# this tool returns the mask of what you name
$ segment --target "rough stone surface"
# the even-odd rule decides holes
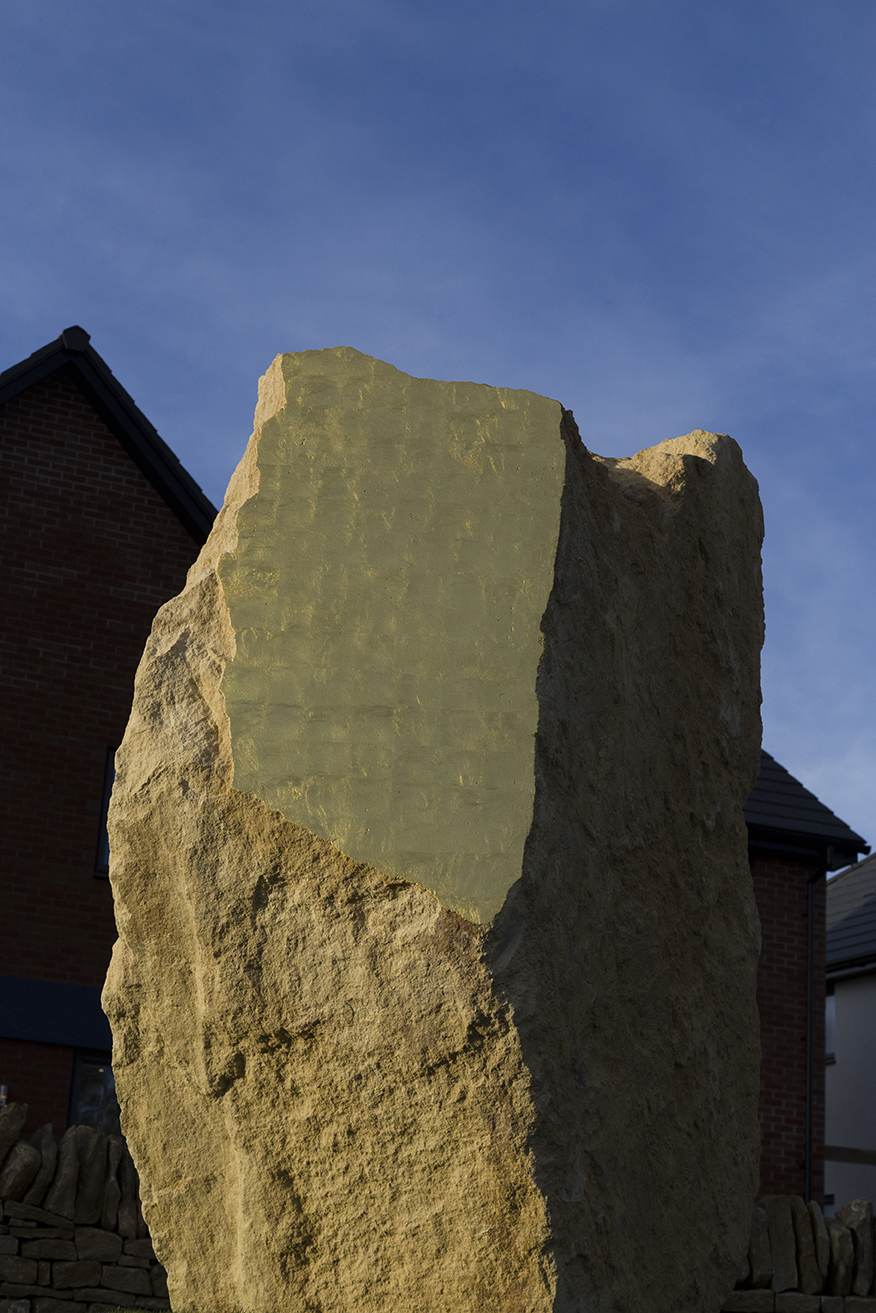
[[[138,1230],[138,1191],[139,1185],[136,1170],[130,1155],[125,1146],[121,1157],[119,1170],[120,1178],[120,1197],[117,1215],[117,1230],[126,1239],[136,1239]]]
[[[798,1280],[798,1290],[808,1295],[817,1295],[823,1290],[824,1282],[817,1259],[811,1215],[802,1198],[797,1196],[791,1196],[790,1200],[797,1252]]]
[[[820,1313],[820,1298],[814,1294],[792,1291],[776,1293],[775,1307],[776,1313]]]
[[[96,1260],[107,1263],[115,1263],[122,1253],[123,1241],[120,1235],[98,1228],[82,1227],[76,1229],[75,1236],[76,1257],[82,1260]]]
[[[752,1290],[734,1290],[725,1300],[722,1306],[723,1313],[774,1313],[775,1305],[775,1296],[771,1290],[754,1289]]]
[[[13,1282],[21,1284],[29,1284],[37,1281],[38,1271],[38,1261],[21,1257],[3,1256],[0,1260],[0,1280],[7,1282]]]
[[[152,1296],[152,1285],[149,1273],[140,1269],[120,1266],[105,1266],[102,1270],[101,1284],[113,1290],[126,1291],[133,1294]]]
[[[123,1246],[125,1254],[139,1257],[151,1260],[155,1258],[154,1250],[150,1238],[143,1239],[125,1240]]]
[[[769,1215],[763,1207],[755,1205],[752,1212],[752,1223],[749,1253],[750,1285],[755,1288],[772,1288],[772,1264],[769,1235]]]
[[[79,1261],[54,1263],[53,1274],[53,1285],[59,1289],[67,1289],[89,1285],[97,1285],[102,1284],[102,1271],[100,1263],[92,1261]]]
[[[45,1195],[43,1202],[45,1209],[61,1218],[73,1219],[79,1170],[79,1158],[77,1144],[77,1127],[71,1126],[67,1130],[61,1140],[57,1167],[55,1176]]]
[[[48,1187],[54,1176],[57,1165],[58,1146],[53,1133],[52,1123],[48,1123],[39,1128],[32,1137],[30,1143],[40,1154],[40,1165],[34,1178],[23,1198],[24,1203],[37,1206],[42,1203]]]
[[[38,1285],[24,1284],[2,1281],[0,1285],[0,1297],[14,1299],[28,1299],[32,1296],[41,1297],[47,1296],[47,1291]],[[58,1299],[72,1298],[71,1292],[54,1292]]]
[[[71,1220],[59,1214],[51,1212],[45,1208],[18,1201],[5,1201],[5,1214],[12,1219],[21,1219],[22,1226],[31,1222],[41,1224],[45,1226],[60,1228],[67,1235],[72,1235],[73,1227]]]
[[[121,1199],[121,1189],[118,1179],[118,1174],[124,1150],[124,1142],[120,1136],[109,1135],[107,1139],[107,1161],[100,1221],[100,1228],[110,1231],[116,1227],[118,1216],[118,1210]]]
[[[27,1104],[10,1103],[0,1107],[0,1165],[2,1165],[8,1153],[19,1137],[20,1131],[26,1120],[28,1108]]]
[[[79,1165],[74,1213],[74,1223],[92,1226],[100,1220],[103,1204],[107,1157],[107,1138],[91,1127],[84,1124],[76,1127],[76,1142]]]
[[[855,1268],[852,1289],[853,1296],[868,1296],[873,1288],[874,1268],[873,1237],[873,1207],[871,1201],[857,1198],[836,1211],[836,1216],[839,1221],[849,1228],[853,1238],[855,1257]]]
[[[812,1225],[816,1257],[820,1274],[822,1278],[823,1288],[827,1281],[829,1273],[830,1255],[830,1240],[825,1223],[823,1212],[816,1201],[809,1201],[807,1205]]]
[[[830,1239],[831,1249],[831,1258],[829,1284],[831,1294],[846,1296],[851,1294],[854,1274],[854,1247],[851,1232],[836,1217],[826,1217],[825,1222]]]
[[[110,1292],[101,1288],[81,1288],[71,1292],[76,1299],[87,1303],[90,1310],[93,1302],[98,1302],[98,1307],[102,1312],[111,1313],[117,1306],[132,1307],[141,1302],[137,1297],[126,1292]],[[111,1297],[112,1303],[107,1302]]]
[[[35,1240],[22,1242],[21,1247],[21,1256],[38,1259],[71,1261],[81,1256],[73,1242],[67,1240],[47,1238],[40,1238]]]
[[[776,1292],[796,1289],[798,1281],[798,1272],[796,1258],[796,1244],[790,1198],[785,1195],[762,1196],[760,1202],[768,1214],[772,1272],[772,1289]]]
[[[41,1157],[40,1151],[24,1141],[18,1141],[10,1150],[0,1172],[0,1198],[13,1200],[22,1199],[28,1187],[34,1179],[40,1167]]]
[[[698,432],[620,461],[591,456],[559,405],[524,393],[414,380],[348,349],[280,358],[263,384],[256,431],[184,592],[160,611],[141,664],[111,807],[112,878],[119,935],[105,991],[125,1134],[139,1169],[145,1216],[176,1307],[393,1311],[679,1310],[719,1307],[746,1255],[758,1168],[756,962],[759,940],[741,811],[759,764],[760,515],[755,486],[732,439]],[[485,880],[447,857],[405,865],[414,830],[389,851],[380,819],[381,868],[360,844],[362,815],[344,852],[326,802],[353,775],[399,783],[399,817],[429,811],[429,833],[441,835],[448,752],[456,763],[458,796],[447,825],[457,836],[464,802],[473,828],[448,850],[502,854],[502,876]],[[283,681],[262,690],[253,661],[283,628],[308,628],[313,641],[283,703]],[[369,480],[374,405],[414,478]],[[514,670],[493,660],[529,579],[528,609]],[[394,716],[408,733],[417,697],[424,706],[419,749],[391,761]],[[353,640],[362,688],[347,668],[337,706],[320,690]],[[438,623],[421,599],[429,590],[444,597],[438,618],[466,640],[431,654]],[[522,450],[553,453],[540,481],[517,476]],[[312,718],[322,754],[299,761],[297,726]],[[519,749],[498,760],[526,727],[535,751],[524,778]],[[536,550],[524,522],[537,515],[554,537]],[[296,779],[309,797],[309,824],[293,811]],[[455,480],[432,481],[434,443]],[[489,501],[492,540],[471,528]],[[329,555],[321,576],[311,532]],[[278,669],[295,664],[278,641]],[[408,580],[402,597],[387,562]]]

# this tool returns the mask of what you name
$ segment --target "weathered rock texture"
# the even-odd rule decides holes
[[[255,432],[185,591],[160,611],[141,664],[111,807],[112,878],[119,935],[104,996],[115,1034],[114,1064],[126,1135],[140,1174],[144,1212],[176,1306],[212,1313],[305,1309],[427,1313],[473,1310],[703,1313],[718,1309],[747,1260],[758,1157],[757,927],[741,809],[758,770],[761,518],[755,485],[733,440],[700,431],[621,461],[591,456],[562,407],[531,394],[414,380],[347,348],[278,358],[263,382]],[[470,870],[437,851],[435,872],[403,863],[410,836],[395,831],[431,811],[428,832],[441,837],[449,751],[463,742],[475,754],[459,772],[476,833]],[[352,852],[335,847],[331,806],[348,770],[400,788],[379,830],[383,866],[374,865],[363,823],[346,831]],[[369,479],[375,407],[392,430],[394,459],[425,471],[424,502],[398,501],[385,451]],[[448,538],[463,540],[486,497],[500,503],[474,558],[446,551]],[[290,660],[284,631],[302,626],[313,634],[313,652],[294,637],[304,667],[282,694]],[[494,656],[519,603],[522,632],[512,669]],[[405,761],[386,762],[395,675]],[[500,741],[509,759],[476,772],[477,724],[486,758]],[[438,662],[428,650],[440,622],[459,631]],[[307,680],[331,684],[338,669],[343,695],[305,698]],[[394,655],[378,699],[369,694],[386,641]],[[536,736],[527,779],[519,771],[521,725]],[[348,662],[350,635],[370,623],[375,642],[355,637],[360,687]],[[314,525],[326,557],[322,579],[308,537]],[[409,590],[389,578],[392,540]],[[341,744],[322,771],[313,743]],[[502,852],[484,881],[477,856]],[[417,697],[425,713],[406,740]],[[522,829],[506,825],[517,807],[527,816]],[[542,634],[533,650],[533,604]],[[308,824],[294,809],[308,795]]]

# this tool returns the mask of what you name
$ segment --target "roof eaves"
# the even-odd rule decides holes
[[[867,975],[876,974],[876,954],[870,954],[826,964],[826,979],[832,982]]]
[[[855,860],[859,853],[869,853],[869,846],[849,826],[826,807],[769,754],[762,750],[760,773],[755,787],[744,806],[744,814],[748,826],[750,846],[765,851],[782,851],[788,854],[823,862],[830,869],[838,869]]]

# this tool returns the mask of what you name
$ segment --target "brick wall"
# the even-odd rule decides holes
[[[0,925],[1,974],[101,987],[115,935],[109,882],[94,875],[106,750],[120,743],[131,704],[134,673],[156,610],[181,588],[199,547],[79,391],[70,370],[61,369],[0,407],[0,536],[4,561],[0,579],[0,661],[4,782],[0,795],[0,828],[4,834],[3,915]],[[47,1094],[69,1067],[69,1050],[0,1041],[0,1082],[9,1084],[9,1098],[57,1109],[61,1095]],[[48,1119],[34,1108],[28,1126]]]
[[[10,1101],[28,1102],[27,1134],[49,1121],[60,1132],[66,1126],[70,1088],[73,1072],[74,1050],[68,1047],[0,1038],[0,1083],[10,1084]]]
[[[804,1195],[806,1060],[806,982],[807,884],[816,867],[756,856],[752,865],[755,893],[761,919],[763,940],[758,972],[758,1002],[760,1014],[762,1054],[760,1114],[762,1140],[760,1193]],[[823,1204],[825,929],[825,883],[823,878],[816,883],[815,1062],[814,1072],[812,1197]]]

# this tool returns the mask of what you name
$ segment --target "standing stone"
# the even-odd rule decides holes
[[[810,1216],[815,1244],[816,1257],[822,1282],[822,1289],[826,1288],[829,1273],[830,1255],[830,1238],[825,1223],[825,1219],[819,1204],[815,1201],[809,1201],[807,1206]]]
[[[55,1173],[58,1155],[58,1146],[52,1131],[52,1124],[48,1123],[39,1128],[32,1137],[30,1143],[40,1154],[40,1165],[36,1174],[23,1199],[24,1203],[36,1206],[41,1204]]]
[[[769,1215],[763,1207],[755,1205],[753,1209],[751,1235],[749,1249],[750,1283],[753,1288],[771,1288],[773,1275],[769,1233]]]
[[[99,1222],[103,1204],[107,1156],[107,1144],[105,1136],[90,1126],[81,1125],[76,1128],[76,1141],[79,1163],[74,1218],[75,1224],[89,1226]]]
[[[104,994],[126,1135],[140,1174],[144,1211],[176,1307],[385,1311],[407,1308],[511,1311],[719,1308],[747,1251],[758,1166],[757,924],[742,808],[759,769],[760,517],[756,488],[732,439],[699,431],[620,461],[591,455],[560,404],[526,392],[415,379],[348,348],[278,357],[262,384],[254,435],[185,591],[160,611],[141,664],[111,807],[112,880],[120,933]]]
[[[871,1201],[864,1199],[856,1199],[837,1210],[836,1218],[849,1229],[853,1238],[855,1261],[852,1294],[856,1296],[867,1296],[873,1287],[874,1269],[873,1236],[873,1207]]]
[[[9,1103],[0,1108],[0,1166],[1,1168],[9,1151],[18,1138],[27,1116],[28,1104]]]
[[[798,1289],[805,1294],[812,1295],[820,1293],[824,1284],[817,1259],[811,1217],[804,1200],[797,1196],[791,1196],[790,1200],[796,1244],[798,1273]]]
[[[119,1204],[121,1199],[121,1188],[118,1181],[118,1173],[124,1149],[124,1141],[120,1136],[111,1135],[107,1136],[107,1162],[100,1225],[105,1230],[114,1230],[117,1222]]]
[[[79,1159],[77,1147],[77,1127],[68,1128],[61,1140],[55,1176],[43,1200],[44,1209],[66,1219],[72,1219],[74,1215],[76,1191],[79,1169]]]
[[[796,1242],[790,1200],[790,1196],[784,1195],[762,1196],[760,1203],[768,1213],[772,1268],[773,1272],[772,1289],[776,1292],[797,1289],[798,1273],[796,1258]]]
[[[9,1152],[0,1173],[0,1199],[16,1201],[21,1199],[36,1175],[40,1165],[41,1157],[40,1152],[25,1141],[18,1141]]]
[[[830,1294],[837,1296],[847,1296],[851,1294],[854,1274],[854,1248],[852,1235],[848,1228],[835,1217],[825,1217],[825,1223],[830,1238],[831,1250],[831,1258],[829,1282]]]

